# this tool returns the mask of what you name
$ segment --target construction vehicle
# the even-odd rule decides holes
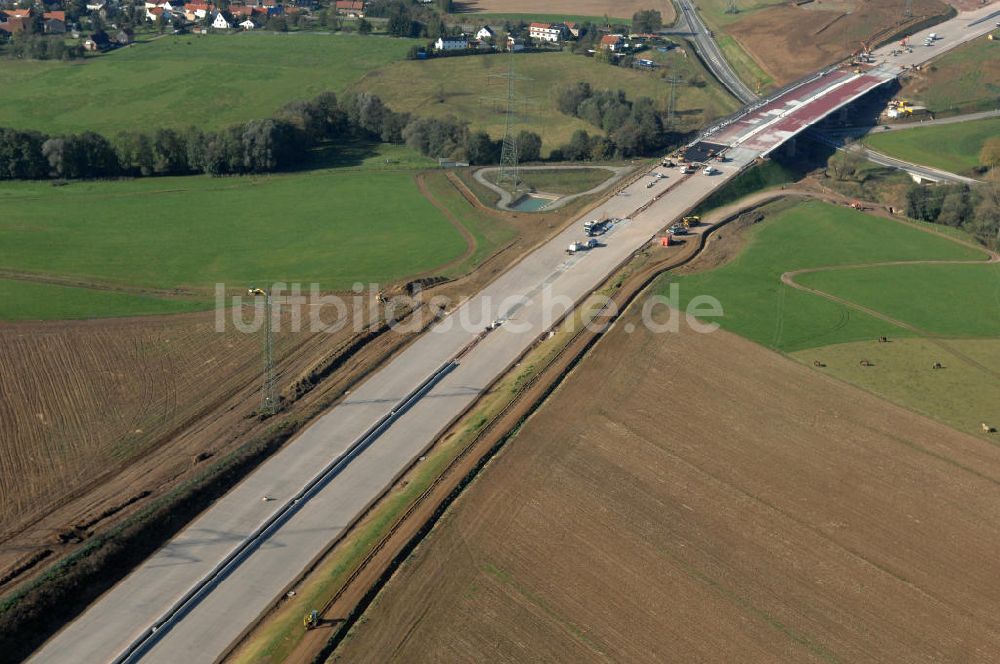
[[[265,296],[266,292],[260,288],[251,288],[247,290],[249,296]]]
[[[685,216],[682,220],[682,224],[685,228],[689,228],[700,225],[700,216],[696,215],[692,215],[690,216]]]
[[[303,624],[306,629],[309,630],[313,629],[319,626],[319,614],[318,610],[314,609],[303,617]]]
[[[668,168],[672,168],[676,166],[675,162],[669,157],[664,157],[661,163],[662,166]]]
[[[694,173],[696,169],[692,163],[687,163],[682,165],[679,169],[682,174],[689,174]]]
[[[690,233],[687,228],[681,224],[675,224],[668,229],[668,233],[671,235],[686,235]]]
[[[605,233],[611,222],[608,218],[603,220],[593,220],[584,223],[584,231],[589,238],[595,236]]]

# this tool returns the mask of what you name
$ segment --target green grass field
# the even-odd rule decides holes
[[[817,357],[827,366],[818,370],[848,382],[895,403],[941,421],[959,430],[975,435],[982,435],[980,422],[1000,422],[1000,383],[994,373],[983,368],[1000,366],[1000,339],[949,339],[941,343],[921,338],[893,339],[888,344],[871,340],[835,345],[793,353],[793,357],[810,366]],[[868,359],[875,366],[865,367],[860,365],[860,358]],[[939,361],[945,369],[935,370],[930,367]]]
[[[190,289],[203,306],[218,281],[236,288],[269,280],[317,282],[325,289],[346,289],[356,282],[388,282],[433,269],[462,255],[467,244],[451,223],[418,191],[412,170],[393,170],[405,165],[428,163],[402,147],[380,146],[367,154],[354,154],[349,161],[354,167],[261,177],[210,178],[201,176],[75,183],[57,188],[48,183],[6,183],[0,186],[0,270],[66,277],[83,282],[167,290],[177,288]],[[185,311],[197,305],[182,299],[131,298],[96,290],[86,295],[98,304],[95,315],[126,315],[138,312]],[[62,289],[28,307],[21,297],[0,309],[0,319],[79,317],[76,307],[66,305],[75,289]]]
[[[798,283],[851,301],[917,327],[931,334],[952,337],[1000,337],[1000,263],[978,265],[901,265],[804,274],[797,278]]]
[[[231,35],[198,35],[168,36],[77,63],[4,60],[2,92],[0,96],[0,126],[37,129],[53,133],[89,129],[112,135],[123,129],[153,129],[161,126],[214,128],[268,115],[291,100],[311,97],[323,91],[344,89],[369,71],[403,59],[411,46],[422,41],[346,35],[248,33]]]
[[[596,89],[624,89],[629,97],[648,96],[658,101],[665,110],[670,90],[660,76],[674,73],[689,81],[698,78],[708,83],[703,87],[680,85],[677,94],[678,117],[684,129],[696,128],[712,118],[727,114],[736,109],[736,102],[716,85],[694,57],[684,58],[680,53],[656,54],[657,59],[662,58],[665,65],[653,73],[611,66],[587,57],[566,52],[530,53],[517,56],[514,62],[516,73],[526,79],[518,81],[518,90],[529,102],[520,109],[528,120],[517,128],[531,129],[543,137],[543,154],[568,141],[574,130],[583,129],[593,134],[601,131],[587,122],[560,113],[554,104],[558,87],[586,80]],[[504,127],[503,104],[489,99],[504,97],[506,90],[502,79],[490,76],[506,72],[508,59],[498,54],[403,62],[368,73],[355,87],[378,94],[392,109],[430,116],[454,115],[470,121],[473,128],[487,130],[495,139],[502,136]]]
[[[936,125],[872,134],[865,139],[865,143],[873,149],[901,159],[957,173],[968,173],[979,165],[979,154],[985,141],[1000,134],[1000,117],[952,124]]]
[[[682,306],[698,295],[708,295],[719,299],[726,315],[717,321],[722,327],[770,347],[789,352],[833,344],[876,338],[881,335],[911,336],[896,326],[839,304],[783,285],[779,278],[784,271],[827,266],[860,264],[898,260],[968,260],[985,259],[984,253],[904,225],[818,202],[806,202],[783,210],[749,232],[747,246],[735,260],[715,270],[671,278],[680,284]]]
[[[18,320],[73,319],[149,315],[199,310],[207,308],[212,305],[210,300],[165,298],[110,291],[71,287],[11,279],[0,279],[0,320],[14,321]]]
[[[762,9],[772,6],[786,4],[785,0],[755,0],[751,2],[741,1],[736,4],[740,12],[733,14],[725,13],[730,4],[729,0],[699,0],[696,4],[703,19],[709,26],[714,28],[726,26]]]
[[[990,110],[997,107],[997,100],[1000,96],[1000,40],[991,41],[981,37],[949,52],[923,68],[919,74],[904,79],[901,97],[922,102],[931,112],[938,113]]]
[[[525,187],[532,188],[539,192],[568,195],[587,191],[599,185],[615,175],[613,171],[600,168],[577,168],[575,169],[529,170],[520,170],[520,180]],[[491,182],[496,182],[499,173],[494,171],[490,177]]]

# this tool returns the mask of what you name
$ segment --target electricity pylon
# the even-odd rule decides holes
[[[260,288],[249,288],[249,294],[253,296],[263,296],[264,322],[264,328],[262,345],[263,369],[261,392],[261,403],[259,414],[269,416],[277,412],[278,401],[276,393],[276,384],[273,359],[273,340],[272,307],[270,290],[266,291]]]
[[[491,102],[503,102],[505,115],[504,132],[501,148],[501,156],[497,184],[502,187],[507,184],[510,191],[516,192],[519,185],[519,158],[516,141],[515,128],[517,121],[517,106],[522,105],[526,108],[528,101],[519,97],[516,90],[516,81],[526,79],[514,73],[514,51],[507,53],[508,63],[506,73],[490,74],[489,78],[502,80],[505,84],[505,94],[501,97],[490,97]]]

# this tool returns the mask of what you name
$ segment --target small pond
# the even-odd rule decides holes
[[[529,193],[522,196],[509,205],[510,209],[523,212],[535,212],[542,211],[548,205],[558,199],[557,197],[538,195]]]

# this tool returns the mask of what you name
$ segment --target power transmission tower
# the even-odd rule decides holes
[[[728,0],[728,4],[726,10],[725,8],[725,13],[730,14],[737,14],[739,11],[736,2],[738,0]]]
[[[514,130],[517,120],[517,110],[519,106],[524,108],[524,115],[526,119],[528,101],[517,94],[516,87],[516,80],[529,80],[517,75],[514,70],[513,51],[509,51],[507,56],[508,60],[506,73],[489,74],[489,79],[499,79],[505,83],[505,91],[503,96],[485,98],[497,104],[502,103],[505,115],[504,132],[502,143],[500,165],[497,184],[502,187],[507,183],[511,192],[516,192],[520,183],[518,175],[518,166],[519,156],[517,152],[516,137]]]
[[[667,114],[668,124],[672,127],[674,123],[676,106],[676,87],[678,84],[683,82],[683,79],[675,75],[672,75],[665,79],[670,85],[670,93],[669,102],[667,110]]]
[[[905,0],[904,18],[912,18],[912,0]]]
[[[264,366],[261,393],[261,401],[260,414],[266,416],[274,415],[277,410],[276,382],[274,373],[273,350],[272,303],[270,289],[264,293],[264,327],[263,354]]]
[[[515,82],[513,64],[513,50],[508,55],[508,70],[506,79],[507,87],[506,101],[505,128],[502,144],[500,166],[497,183],[501,188],[509,181],[511,191],[516,191],[519,183],[518,176],[518,160],[516,139],[513,134],[515,93]]]

